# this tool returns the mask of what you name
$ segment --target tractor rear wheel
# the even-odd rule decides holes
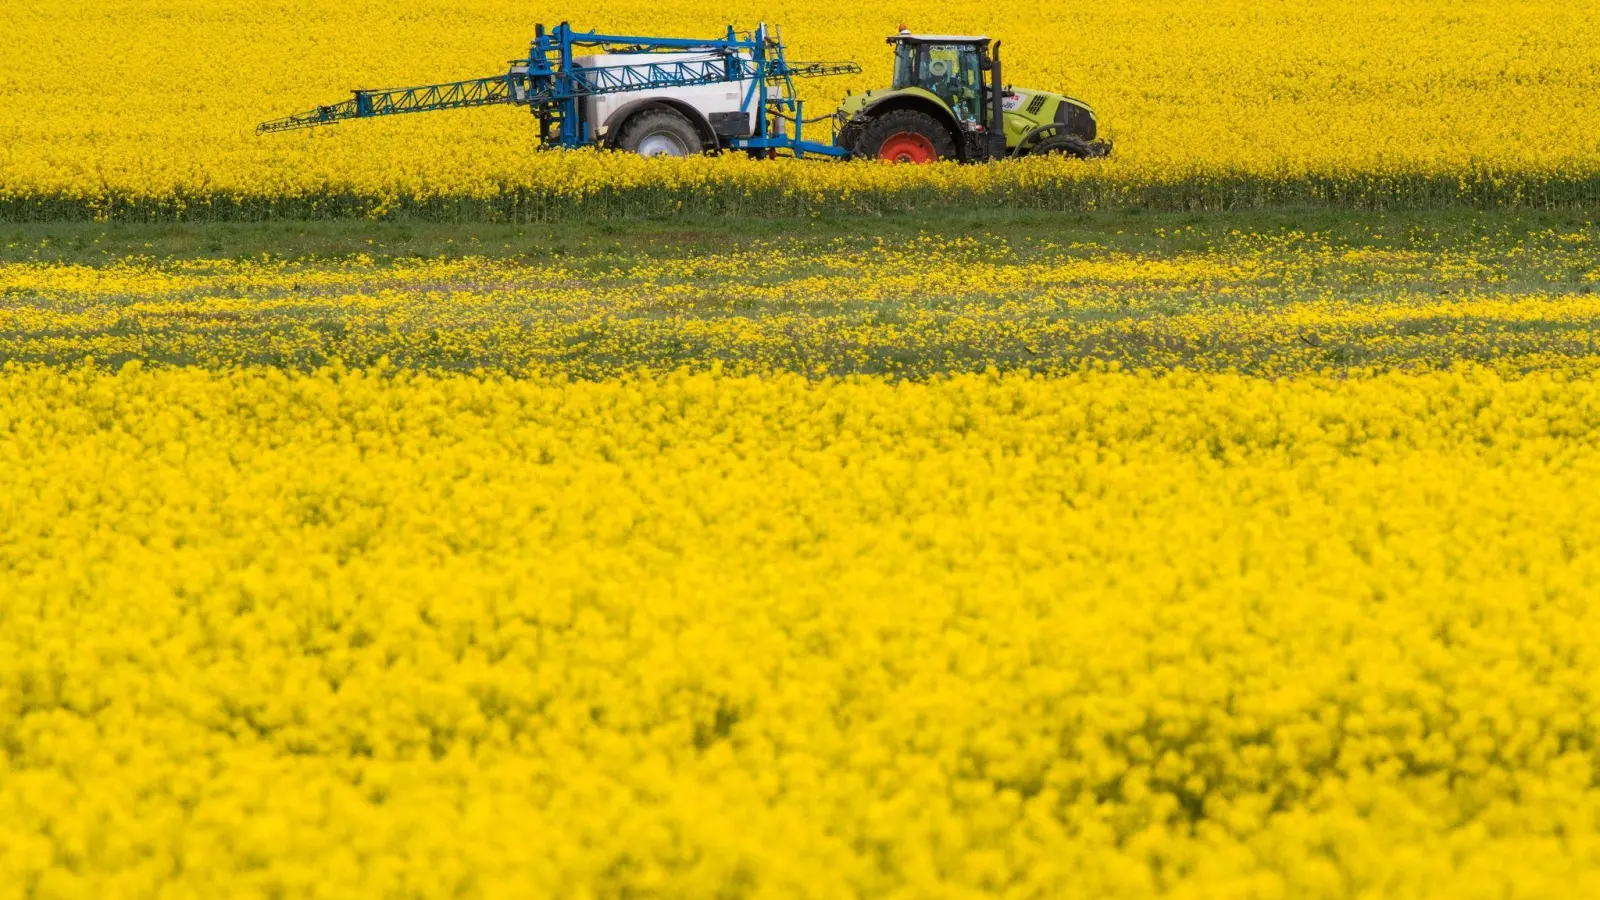
[[[927,163],[956,158],[956,144],[949,131],[937,120],[928,114],[914,110],[896,110],[875,118],[863,128],[854,143],[854,152],[857,157],[878,159],[906,163]]]
[[[672,109],[658,108],[643,111],[631,116],[622,126],[616,144],[619,149],[646,157],[666,156],[683,157],[699,154],[703,149],[701,138],[692,124],[684,115]]]

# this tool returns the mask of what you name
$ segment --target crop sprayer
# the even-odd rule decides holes
[[[972,162],[1041,154],[1061,154],[1084,158],[1108,155],[1111,145],[1096,139],[1097,119],[1087,104],[1062,94],[1009,88],[1003,83],[999,41],[980,36],[922,35],[903,29],[888,40],[896,48],[892,86],[847,96],[836,112],[808,120],[794,87],[794,79],[861,73],[855,62],[788,62],[780,34],[763,24],[744,34],[729,27],[724,37],[708,39],[627,36],[575,31],[565,22],[550,30],[538,25],[527,59],[513,61],[507,73],[484,78],[405,88],[354,91],[350,100],[259,124],[259,135],[329,125],[345,120],[501,104],[526,105],[537,119],[541,147],[617,149],[646,156],[683,156],[729,150],[759,156],[863,157],[917,163],[949,159]],[[807,140],[806,126],[831,121],[829,141]]]

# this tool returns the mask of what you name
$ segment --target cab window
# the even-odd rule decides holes
[[[902,42],[896,45],[894,77],[891,89],[898,90],[918,85],[915,68],[917,51],[916,45],[906,42]]]
[[[979,104],[979,60],[976,48],[970,45],[948,44],[929,44],[922,47],[919,76],[920,86],[945,100],[962,120],[974,120],[978,118]]]

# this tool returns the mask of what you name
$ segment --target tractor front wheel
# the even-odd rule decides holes
[[[887,113],[872,120],[863,128],[853,145],[856,157],[885,160],[893,162],[923,164],[956,157],[956,148],[954,140],[947,129],[930,115],[914,110],[898,110]]]
[[[1028,155],[1064,155],[1081,159],[1086,159],[1096,155],[1092,146],[1087,142],[1078,137],[1071,135],[1057,135],[1046,138],[1038,143]]]

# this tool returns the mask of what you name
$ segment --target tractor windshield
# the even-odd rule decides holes
[[[946,101],[960,120],[974,121],[978,118],[979,60],[976,46],[960,44],[929,44],[924,47],[924,63],[922,67],[923,87]]]
[[[895,68],[893,90],[915,87],[926,90],[942,99],[961,121],[975,121],[979,119],[981,61],[977,46],[969,44],[925,43],[907,41],[896,44]]]

